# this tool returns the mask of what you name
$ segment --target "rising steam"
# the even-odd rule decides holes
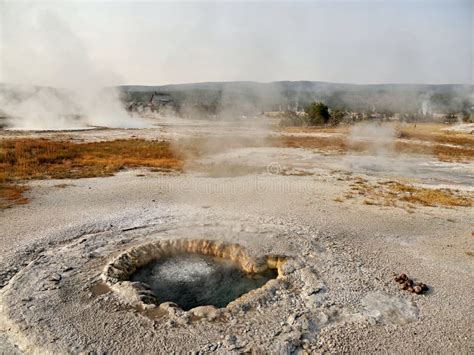
[[[57,13],[50,10],[36,7],[30,8],[9,8],[5,4],[3,52],[3,77],[11,84],[0,86],[0,116],[7,116],[7,127],[17,129],[71,129],[98,126],[135,128],[147,126],[139,117],[132,117],[123,107],[117,90],[111,86],[118,84],[118,78],[106,70],[102,70],[91,58],[87,49],[79,38]],[[22,41],[21,51],[16,41]],[[12,32],[16,36],[9,36]]]

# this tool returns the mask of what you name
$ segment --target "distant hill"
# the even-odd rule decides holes
[[[128,85],[119,87],[123,93],[124,100],[128,102],[145,102],[150,99],[153,93],[169,95],[178,107],[197,107],[211,111],[228,110],[251,111],[268,111],[292,109],[301,109],[312,101],[324,101],[329,107],[357,111],[367,111],[417,112],[424,111],[441,113],[455,111],[465,111],[471,109],[473,102],[473,85],[386,84],[366,85],[334,83],[314,81],[281,81],[268,83],[244,82],[212,82],[154,86],[148,86]]]
[[[323,101],[332,109],[340,109],[359,112],[421,113],[471,112],[473,107],[473,85],[380,84],[376,85],[365,85],[333,83],[314,81],[282,81],[267,83],[241,81],[237,82],[211,82],[156,86],[123,85],[118,87],[124,107],[132,111],[165,109],[184,115],[195,117],[197,113],[206,116],[212,116],[217,114],[242,115],[258,114],[264,111],[301,110],[312,101]],[[5,116],[5,112],[14,112],[16,107],[25,103],[29,106],[33,102],[45,108],[45,112],[52,108],[66,115],[81,114],[66,90],[44,87],[0,84],[0,116]]]

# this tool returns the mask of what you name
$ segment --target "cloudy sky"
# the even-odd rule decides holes
[[[89,2],[78,1],[34,2],[0,0],[0,82],[9,82],[59,86],[71,86],[92,82],[102,85],[127,84],[159,84],[209,81],[252,80],[264,82],[278,80],[313,80],[358,83],[473,83],[473,21],[474,1],[468,0],[381,0],[323,1],[205,2],[111,1]]]

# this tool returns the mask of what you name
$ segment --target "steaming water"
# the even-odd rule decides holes
[[[364,155],[346,155],[342,161],[351,171],[373,175],[380,176],[397,178],[401,177],[417,179],[422,183],[426,183],[435,185],[448,183],[463,186],[470,187],[474,178],[474,165],[469,163],[461,163],[443,162],[427,159],[423,157],[414,157],[404,156],[403,159],[399,157],[381,157]]]
[[[211,305],[221,308],[250,290],[258,288],[277,275],[273,269],[264,273],[251,275],[244,273],[234,262],[214,257],[190,254],[192,255],[180,255],[161,260],[141,269],[132,276],[132,281],[137,281],[148,284],[160,303],[170,301],[177,303],[182,309],[187,310],[198,306]]]
[[[224,164],[231,162],[235,164],[257,168],[266,167],[270,164],[278,163],[282,169],[295,169],[321,175],[329,170],[343,170],[386,178],[406,178],[415,179],[424,184],[440,185],[445,184],[458,185],[458,188],[471,189],[474,178],[474,163],[443,162],[423,156],[391,155],[347,154],[343,156],[328,156],[308,149],[296,148],[254,147],[256,148],[239,148],[228,152],[220,153],[198,160],[202,164]]]

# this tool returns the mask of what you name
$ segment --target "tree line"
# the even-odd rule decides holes
[[[364,112],[350,112],[340,109],[331,109],[324,103],[315,101],[304,107],[304,112],[288,111],[284,113],[280,123],[281,126],[336,126],[342,123],[350,124],[365,120],[389,120],[395,117],[395,113],[388,110],[383,110],[379,112],[368,110]],[[443,122],[449,124],[456,123],[460,121],[468,123],[473,121],[473,117],[469,109],[459,113],[453,112],[449,112],[443,115]],[[400,113],[397,118],[401,121],[414,123],[417,122],[434,122],[434,116],[430,113],[425,114],[421,113]]]

